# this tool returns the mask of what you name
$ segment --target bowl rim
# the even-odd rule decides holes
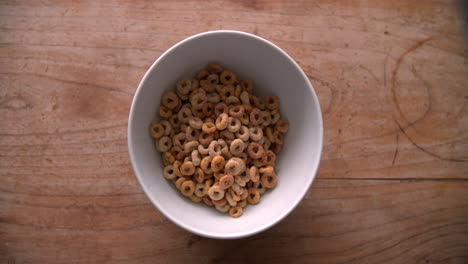
[[[196,34],[188,37],[180,41],[168,49],[157,58],[144,74],[136,90],[132,101],[128,119],[127,135],[128,135],[127,141],[130,160],[133,171],[137,179],[145,194],[160,213],[178,226],[190,232],[204,237],[218,239],[237,239],[255,235],[268,229],[279,223],[293,211],[303,199],[309,190],[316,177],[321,159],[323,148],[323,118],[318,98],[312,85],[308,77],[296,62],[283,50],[271,42],[261,37],[246,32],[234,30],[214,30]],[[133,117],[135,114],[135,103],[141,95],[142,87],[146,81],[150,73],[163,58],[178,47],[189,41],[209,35],[222,34],[231,34],[240,35],[244,37],[252,38],[274,48],[289,60],[306,81],[314,102],[315,109],[318,113],[318,121],[319,133],[318,137],[319,147],[318,157],[313,165],[315,171],[311,171],[311,176],[308,181],[304,186],[302,193],[295,198],[288,209],[281,212],[271,221],[263,225],[251,230],[243,231],[231,234],[222,234],[206,232],[190,226],[173,217],[159,207],[157,202],[150,195],[150,191],[140,175],[135,156],[135,150],[132,141],[133,136],[131,129],[133,125]]]

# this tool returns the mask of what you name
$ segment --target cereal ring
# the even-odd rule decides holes
[[[207,102],[212,103],[214,105],[220,102],[220,96],[216,93],[211,93],[207,94]]]
[[[169,109],[174,109],[179,103],[179,99],[177,95],[173,92],[168,92],[162,95],[162,105],[163,105]]]
[[[232,199],[232,200],[237,202],[241,200],[241,199],[240,195],[235,192],[233,188],[229,188],[228,191],[228,192],[230,195]]]
[[[261,181],[258,182],[253,184],[255,185],[253,186],[257,186],[254,188],[258,188],[257,189],[260,194],[264,194],[266,191],[266,187],[261,184]]]
[[[189,141],[191,142],[186,142],[184,145],[184,150],[186,154],[190,153],[198,148],[199,142],[197,141]]]
[[[227,189],[231,187],[234,182],[234,177],[232,175],[228,174],[227,174],[223,176],[219,179],[219,186],[223,189]]]
[[[207,102],[206,94],[201,93],[197,93],[190,98],[190,102],[192,106],[192,108],[197,109],[202,109],[203,105]]]
[[[173,146],[170,151],[170,152],[175,159],[180,161],[184,159],[186,156],[186,155],[180,146]]]
[[[238,206],[234,206],[236,207],[231,207],[229,211],[229,215],[234,218],[237,218],[241,216],[243,212],[243,211],[242,207]]]
[[[195,167],[200,165],[201,157],[201,156],[198,150],[193,150],[190,155],[193,163]]]
[[[185,145],[186,137],[185,133],[181,132],[173,136],[172,142],[174,146],[182,146],[184,143]]]
[[[160,106],[159,109],[159,114],[162,118],[169,119],[172,115],[172,110],[164,106]]]
[[[219,90],[220,97],[222,100],[226,100],[229,97],[234,95],[235,93],[235,89],[232,85],[229,85],[222,87],[220,91]]]
[[[239,84],[237,85],[236,86],[234,92],[234,96],[238,98],[239,98],[242,92],[242,88],[240,84]]]
[[[234,183],[231,187],[231,188],[236,194],[241,195],[242,195],[243,191],[243,189],[236,183]]]
[[[176,187],[179,191],[181,188],[181,186],[183,182],[187,181],[189,180],[185,177],[182,177],[178,178],[175,182]]]
[[[250,104],[254,107],[258,108],[259,104],[259,99],[255,96],[251,94],[249,96]]]
[[[230,208],[229,204],[225,204],[227,205],[221,206],[215,205],[216,210],[217,210],[222,213],[224,213],[228,212]]]
[[[289,122],[286,120],[281,120],[277,121],[277,122],[275,126],[276,130],[282,133],[287,133],[289,129]]]
[[[258,105],[257,107],[261,110],[264,110],[265,108],[264,100],[261,98],[259,98]]]
[[[274,142],[280,145],[282,145],[284,142],[284,134],[283,134],[280,132],[276,130],[273,133],[273,135],[275,140]]]
[[[244,150],[244,142],[240,139],[236,139],[231,142],[229,150],[230,150],[231,154],[235,156],[239,156]]]
[[[248,155],[253,159],[259,159],[263,156],[264,152],[263,147],[259,144],[255,142],[251,142],[247,148]]]
[[[249,123],[249,113],[248,115],[245,111],[243,115],[240,119],[242,125],[248,125]]]
[[[241,127],[241,123],[239,119],[231,117],[229,117],[228,120],[228,127],[227,127],[230,132],[234,133],[238,131]]]
[[[215,201],[221,200],[224,196],[225,191],[221,187],[217,185],[214,185],[209,188],[207,193],[212,200]]]
[[[245,171],[245,165],[244,161],[238,158],[232,157],[234,158],[229,159],[225,166],[225,172],[226,174],[230,174],[234,176],[238,175],[244,171]]]
[[[258,182],[260,179],[260,175],[257,167],[253,166],[249,169],[249,174],[248,172],[249,177],[252,182]]]
[[[243,187],[245,188],[241,189],[243,190],[242,194],[240,195],[240,199],[243,200],[247,199],[248,193],[248,188]]]
[[[228,130],[225,130],[220,133],[220,135],[221,139],[225,141],[231,140],[235,139],[235,137],[233,133]]]
[[[189,93],[192,89],[192,82],[190,79],[186,78],[181,78],[176,84],[176,90],[179,94],[184,95],[188,95]]]
[[[239,158],[244,161],[245,164],[249,163],[248,162],[249,157],[248,156],[245,152],[243,152],[239,154],[238,157]],[[243,142],[246,143],[248,142]],[[245,144],[243,145],[245,146]],[[243,148],[245,149],[245,147]]]
[[[234,73],[230,71],[226,70],[224,70],[220,75],[220,80],[222,84],[227,85],[231,85],[235,83],[236,83],[237,79]]]
[[[219,172],[223,170],[225,165],[225,158],[222,156],[214,156],[211,162],[211,167],[213,172]]]
[[[203,158],[200,163],[200,167],[203,171],[205,174],[209,174],[213,173],[213,172],[211,168],[211,164],[212,158],[211,156],[207,156]]]
[[[173,165],[169,165],[165,167],[163,171],[163,174],[166,179],[171,180],[177,178],[177,176],[175,174],[173,167]]]
[[[182,177],[182,175],[179,168],[180,168],[181,164],[182,164],[181,161],[177,160],[173,163],[173,168],[176,175],[176,176],[181,177]]]
[[[262,166],[266,165],[264,161],[263,159],[262,161],[263,155],[262,158],[258,159],[255,159],[250,163],[257,167],[264,167]]]
[[[195,167],[191,161],[186,161],[181,165],[180,170],[182,174],[182,175],[187,176],[193,175],[195,172]]]
[[[219,182],[219,179],[225,175],[225,174],[221,172],[217,172],[213,174],[216,181],[217,182]]]
[[[222,154],[222,147],[218,141],[212,141],[209,146],[208,148],[209,152],[209,155],[213,157],[218,156]]]
[[[245,126],[241,126],[240,130],[239,131],[235,133],[235,136],[243,141],[248,141],[250,136],[249,128]]]
[[[245,91],[249,93],[251,92],[253,88],[253,84],[252,80],[243,80],[241,81],[240,80],[241,89],[242,87],[243,91]]]
[[[219,64],[212,62],[210,64],[209,62],[206,68],[209,72],[218,74],[222,72],[223,70],[223,69]]]
[[[202,197],[206,195],[207,194],[207,190],[205,186],[205,184],[201,183],[197,183],[195,187],[195,189],[194,194],[198,197]]]
[[[161,138],[164,134],[164,127],[159,123],[151,123],[150,128],[150,133],[153,138],[157,139]],[[226,122],[227,124],[227,121]]]
[[[242,103],[242,104],[246,105],[250,105],[249,94],[248,92],[244,91],[240,94],[240,99]]]
[[[230,96],[225,99],[225,103],[228,105],[238,105],[240,104],[240,100],[236,97],[232,95],[233,96]]]
[[[270,113],[265,111],[261,111],[260,113],[260,117],[259,124],[263,126],[267,126],[270,125],[271,121],[271,117]]]
[[[266,109],[271,110],[269,111],[278,109],[279,105],[279,100],[277,96],[266,96],[264,100]]]
[[[199,138],[199,142],[204,145],[206,145],[210,144],[210,143],[214,138],[212,133],[201,132]]]
[[[196,109],[192,107],[192,109],[191,109],[194,116],[201,119],[205,117],[204,112],[203,114],[203,110],[202,108],[198,108]]]
[[[208,155],[209,152],[208,147],[206,147],[201,144],[199,144],[198,149],[198,153],[199,151],[200,155]]]
[[[208,75],[206,79],[210,84],[215,85],[219,83],[219,76],[216,74],[212,74]]]
[[[276,154],[272,151],[270,150],[266,152],[264,157],[266,157],[266,161],[265,159],[266,164],[271,165],[269,166],[274,166],[275,164],[276,158]]]
[[[202,131],[206,133],[214,133],[216,131],[216,127],[214,123],[210,121],[211,122],[207,122],[203,123],[202,127]]]
[[[185,122],[187,121],[193,116],[192,113],[191,109],[188,107],[183,107],[177,114],[178,118],[183,122]]]
[[[222,199],[218,200],[214,200],[212,201],[215,206],[226,206],[224,205],[228,204],[227,200],[224,196]]]
[[[245,208],[247,204],[247,199],[242,199],[244,200],[239,201],[237,205],[242,208]],[[246,193],[247,195],[247,192]]]
[[[275,124],[279,121],[280,117],[280,116],[279,112],[275,112],[277,113],[270,113],[271,117],[271,121],[270,124],[273,125]]]
[[[162,156],[163,162],[169,164],[173,164],[175,160],[175,159],[171,152],[164,152]]]
[[[265,174],[261,176],[261,180],[262,186],[266,186],[265,187],[270,189],[275,187],[277,183],[277,178],[275,173],[273,173],[269,175]]]
[[[259,125],[260,121],[260,117],[261,117],[260,115],[261,111],[257,108],[253,108],[250,114],[250,123],[253,125]]]
[[[226,113],[227,115],[228,111],[228,107],[225,103],[221,102],[221,103],[216,104],[214,110],[215,115],[218,116],[222,113]]]
[[[198,141],[199,135],[200,135],[200,131],[197,129],[192,128],[194,127],[188,126],[187,126],[185,130],[185,134],[187,142],[188,141]]]
[[[225,194],[225,198],[230,206],[235,206],[237,205],[237,201],[234,201],[231,196],[231,193],[230,192],[226,192]]]
[[[195,129],[201,129],[203,122],[200,118],[196,117],[190,117],[188,121],[190,126]]]
[[[200,80],[200,85],[203,90],[208,93],[212,93],[216,91],[216,87],[215,85],[217,84],[213,84],[208,80]]]
[[[195,190],[195,183],[193,181],[189,180],[186,180],[188,181],[184,181],[181,185],[181,187],[180,189],[183,195],[187,197],[189,197],[193,195]]]
[[[202,70],[198,72],[196,78],[198,80],[205,79],[209,74],[210,73],[206,70]]]
[[[199,197],[195,195],[191,195],[189,198],[190,200],[196,203],[200,203],[203,199],[202,197]]]
[[[204,104],[202,108],[203,114],[206,116],[211,116],[213,114],[214,108],[214,104],[208,102]],[[269,117],[269,114],[268,115]]]
[[[171,134],[173,130],[171,124],[166,120],[162,120],[161,122],[160,120],[160,124],[164,127],[164,135],[167,136]]]
[[[167,136],[163,136],[165,137],[160,138],[158,142],[157,140],[157,149],[161,152],[165,152],[169,151],[172,146],[172,143],[169,137]]]
[[[243,116],[244,112],[245,111],[243,106],[239,105],[233,107],[231,107],[228,112],[229,112],[229,115],[236,118],[239,118]]]
[[[241,177],[238,174],[237,177],[236,175],[234,179],[235,183],[236,183],[240,186],[243,187],[245,186],[247,182]]]
[[[211,198],[208,197],[210,196],[204,196],[203,199],[203,201],[206,205],[212,207],[210,206],[214,206],[213,205]]]
[[[194,175],[191,177],[198,183],[203,183],[203,182],[205,179],[205,175],[202,169],[198,167],[199,168],[196,168]]]
[[[243,104],[241,105],[243,106],[245,111],[244,112],[248,114],[250,114],[251,110],[252,112],[253,107],[251,105]]]
[[[273,143],[274,141],[275,143],[275,137],[273,135],[273,131],[271,127],[267,127],[265,130],[265,133],[269,141]]]
[[[178,117],[177,115],[172,115],[169,119],[169,121],[173,128],[179,128],[181,124],[181,122]]]
[[[280,144],[273,143],[271,148],[274,153],[277,154],[281,151],[282,145]]]
[[[225,113],[221,113],[216,119],[216,128],[219,130],[223,130],[227,128],[228,122],[228,115]]]
[[[247,202],[250,204],[258,204],[260,200],[260,194],[257,188],[249,188],[248,191]]]

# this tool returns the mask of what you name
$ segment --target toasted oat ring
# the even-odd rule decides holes
[[[213,113],[214,108],[214,104],[208,102],[204,104],[202,108],[203,114],[206,116],[211,116]]]
[[[279,100],[277,96],[269,96],[265,97],[264,101],[266,109],[271,110],[269,111],[278,109],[279,105]]]
[[[179,119],[177,115],[172,115],[169,119],[169,121],[173,128],[179,128],[182,123],[180,119]]]
[[[276,130],[273,133],[274,138],[275,140],[274,142],[281,145],[284,143],[284,135],[280,132]]]
[[[289,128],[289,122],[286,120],[278,120],[276,123],[275,127],[277,131],[282,132],[280,133],[284,133],[288,132]]]
[[[170,153],[172,152],[164,152],[162,156],[163,162],[169,164],[173,164],[175,160],[174,156]]]
[[[229,117],[228,120],[228,125],[227,127],[230,132],[234,133],[238,131],[241,127],[242,124],[241,123],[239,119],[233,117]]]
[[[267,127],[265,130],[266,136],[270,142],[275,142],[275,138],[273,134],[273,131],[271,127]]]
[[[210,72],[218,74],[222,72],[223,70],[222,66],[221,66],[218,64],[213,62],[209,62],[211,63],[208,63],[206,69]]]
[[[209,154],[209,155],[213,157],[218,156],[222,154],[222,147],[219,142],[214,140],[213,142],[212,140],[208,148]]]
[[[243,212],[243,211],[242,207],[238,206],[233,206],[235,207],[231,207],[229,211],[229,215],[234,218],[237,218],[241,216]]]
[[[228,107],[225,103],[221,102],[217,104],[216,103],[214,110],[215,115],[218,116],[222,113],[226,113],[227,115],[228,111]]]
[[[253,166],[249,169],[249,178],[250,178],[252,182],[258,182],[260,179],[260,175],[257,167]]]
[[[166,179],[171,180],[177,178],[177,176],[175,174],[174,170],[173,165],[169,165],[165,167],[163,171],[163,174]]]
[[[202,131],[206,133],[214,133],[216,131],[216,127],[214,123],[210,121],[211,122],[207,122],[203,123],[202,127]]]
[[[257,108],[253,108],[250,114],[250,123],[253,125],[259,125],[261,116],[261,111]]]
[[[164,134],[164,127],[159,123],[154,122],[156,123],[151,123],[150,128],[150,132],[152,137],[157,139],[161,138]]]
[[[230,71],[226,70],[224,70],[220,75],[220,80],[222,84],[227,85],[231,85],[235,83],[236,83],[237,79],[234,73]]]
[[[170,125],[169,121],[165,120],[161,120],[160,123],[164,128],[164,135],[167,136],[171,134],[173,130],[171,124]]]
[[[200,131],[197,129],[192,128],[194,127],[188,126],[187,126],[185,130],[186,140],[190,142],[191,141],[198,141],[199,135],[200,135]]]
[[[196,149],[192,151],[190,155],[191,156],[192,162],[194,165],[195,166],[199,166],[201,161],[201,156],[198,150]]]
[[[212,158],[211,156],[207,156],[203,158],[200,163],[200,167],[203,171],[205,174],[209,174],[213,173],[213,172],[211,168],[211,164]]]
[[[181,186],[183,182],[187,181],[189,180],[185,177],[182,177],[178,178],[175,182],[176,188],[179,190],[181,190]]]
[[[247,148],[248,155],[253,159],[259,159],[263,156],[264,152],[264,151],[263,147],[259,144],[255,142],[251,142]]]
[[[202,197],[199,197],[195,195],[191,195],[189,198],[190,200],[196,203],[200,203],[203,199]]]
[[[260,114],[260,122],[259,120],[260,125],[265,126],[266,126],[270,125],[271,121],[271,116],[269,112],[265,111],[261,111]]]
[[[228,192],[230,195],[232,199],[232,200],[237,202],[241,200],[241,199],[240,195],[235,192],[233,188],[229,188],[228,191]]]
[[[235,106],[240,104],[240,100],[235,96],[234,95],[227,97],[225,100],[225,102],[228,106],[233,105]]]
[[[162,104],[166,107],[172,110],[173,109],[179,104],[179,99],[177,95],[173,92],[169,92],[164,94],[163,93],[162,100]]]
[[[209,74],[210,73],[206,70],[204,69],[200,71],[197,74],[196,79],[199,80],[205,79]]]
[[[198,197],[202,197],[206,195],[207,194],[207,190],[205,184],[201,183],[197,183],[195,187],[195,189],[194,194]]]
[[[233,157],[234,158],[229,159],[225,166],[225,172],[226,174],[230,174],[234,176],[238,175],[244,171],[245,171],[245,164],[243,160],[242,159]]]
[[[191,161],[186,161],[181,165],[180,170],[182,174],[182,175],[187,176],[193,175],[195,172],[195,167]]]
[[[188,119],[190,120],[188,121],[190,126],[195,129],[201,129],[203,124],[203,122],[200,118],[196,117],[192,117]]]
[[[277,183],[277,178],[275,173],[274,172],[271,174],[265,174],[261,176],[261,180],[262,186],[263,186],[270,189],[275,187]]]
[[[249,188],[248,191],[247,202],[250,204],[258,204],[260,200],[260,194],[257,188]]]
[[[206,146],[206,147],[201,144],[198,146],[198,150],[201,156],[202,155],[207,155],[209,153],[208,146]]]
[[[219,179],[219,186],[223,189],[227,189],[231,187],[234,182],[234,177],[232,175],[228,174],[227,174],[223,176]]]
[[[228,204],[226,197],[225,199],[225,194],[224,197],[223,197],[219,200],[212,200],[213,204],[216,206],[226,206],[224,205]]]
[[[245,207],[247,204],[247,199],[242,199],[244,200],[240,200],[237,205],[238,206],[242,208],[246,208]]]
[[[207,145],[211,143],[209,142],[212,142],[214,138],[214,135],[211,133],[201,132],[199,138],[199,142],[204,145]]]
[[[175,159],[180,161],[184,159],[186,156],[186,155],[180,146],[173,146],[170,151],[170,152]]]
[[[211,163],[211,167],[213,172],[219,172],[223,170],[225,165],[225,158],[222,156],[216,156],[212,159]]]
[[[226,113],[222,113],[217,117],[216,122],[216,129],[221,130],[223,130],[227,128],[228,124],[228,115]]]
[[[202,169],[198,167],[199,168],[196,168],[194,175],[191,177],[198,183],[203,183],[203,182],[205,179],[205,175]]]
[[[187,95],[192,89],[192,82],[190,79],[186,78],[181,78],[176,84],[176,88],[177,92],[183,95]]]
[[[195,190],[195,183],[193,181],[189,180],[186,180],[188,181],[184,181],[181,185],[181,187],[180,189],[183,195],[187,197],[189,197],[193,195]]]
[[[236,118],[239,118],[243,116],[245,110],[243,106],[239,105],[232,107],[229,109],[229,115]]]
[[[237,205],[237,201],[235,201],[232,197],[230,192],[229,191],[225,193],[225,198],[230,206],[235,206]]]
[[[162,105],[159,108],[159,114],[162,118],[169,119],[172,115],[172,110]]]
[[[180,110],[177,114],[177,115],[181,121],[185,122],[189,120],[193,115],[191,109],[188,107],[184,107],[180,109]]]
[[[251,92],[253,88],[253,84],[252,80],[243,80],[239,82],[241,83],[240,84],[244,92],[245,91],[250,93]]]
[[[221,187],[217,185],[214,185],[209,188],[207,193],[212,200],[215,201],[221,200],[224,196],[225,191]]]
[[[229,204],[224,204],[226,205],[222,206],[215,205],[216,210],[217,210],[222,213],[224,213],[228,212],[230,208]]]
[[[173,136],[172,141],[173,145],[176,146],[181,146],[185,143],[186,139],[186,137],[185,133],[181,132]]]
[[[239,156],[244,150],[244,141],[243,141],[240,139],[236,139],[231,142],[229,150],[233,156]]]
[[[184,148],[184,152],[188,154],[190,154],[192,151],[197,149],[199,144],[199,142],[197,141],[188,141],[190,142],[186,142],[183,146]]]
[[[169,137],[167,136],[163,136],[165,137],[161,137],[157,142],[157,147],[160,152],[165,152],[169,151],[172,146],[172,143]]]
[[[277,123],[279,121],[280,117],[280,116],[279,112],[274,112],[276,113],[270,113],[271,117],[271,121],[270,124],[272,124],[272,125]]]
[[[270,150],[265,153],[266,161],[265,159],[266,164],[273,166],[275,165],[276,158],[276,154],[272,151]]]
[[[241,126],[240,130],[237,132],[235,134],[238,139],[240,139],[245,142],[249,140],[250,134],[249,128],[245,126]]]

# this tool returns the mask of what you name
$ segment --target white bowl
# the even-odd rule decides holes
[[[140,83],[133,100],[129,116],[128,131],[128,143],[131,162],[135,173],[145,193],[162,214],[181,227],[198,235],[213,238],[239,238],[259,233],[279,222],[295,208],[307,192],[317,172],[321,155],[323,139],[323,129],[321,111],[317,97],[311,84],[302,70],[284,51],[270,42],[257,36],[243,32],[222,30],[197,34],[178,43],[161,55],[146,73]],[[151,122],[157,119],[157,108],[162,94],[174,88],[177,80],[183,76],[192,77],[210,61],[217,61],[224,67],[230,69],[241,78],[251,78],[254,82],[253,93],[261,96],[272,94],[279,96],[281,116],[289,120],[290,128],[285,137],[285,144],[277,159],[278,185],[262,195],[260,203],[256,205],[247,205],[241,218],[233,218],[226,214],[222,214],[202,203],[197,204],[182,196],[175,188],[172,183],[163,177],[161,157],[154,147],[153,141],[149,134],[148,127]]]

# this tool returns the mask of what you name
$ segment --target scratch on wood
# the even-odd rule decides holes
[[[399,142],[399,133],[397,133],[396,136],[396,146],[393,158],[391,167],[393,168],[395,164],[396,159],[398,154]]]

